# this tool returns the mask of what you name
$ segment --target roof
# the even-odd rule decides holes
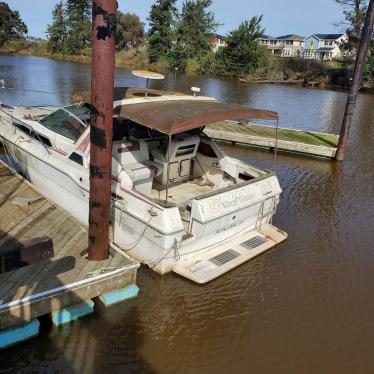
[[[115,113],[120,115],[132,121],[165,134],[171,135],[216,123],[225,120],[260,119],[269,120],[274,120],[278,119],[278,114],[271,111],[256,109],[252,109],[236,104],[227,104],[211,101],[198,99],[194,100],[184,100],[157,101],[151,101],[133,104],[129,104],[121,105],[115,108]]]
[[[268,35],[262,34],[259,39],[276,39],[273,37]]]
[[[275,39],[282,40],[298,40],[302,41],[306,38],[305,37],[295,34],[287,34],[289,35],[280,36]]]
[[[225,39],[226,37],[222,35],[218,34],[213,34],[212,37],[214,38]]]
[[[335,40],[339,38],[345,34],[312,34],[315,36],[319,39],[322,39]]]

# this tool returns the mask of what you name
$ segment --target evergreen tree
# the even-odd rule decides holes
[[[186,59],[199,58],[210,52],[212,49],[212,37],[218,25],[215,20],[214,14],[207,9],[212,5],[212,0],[186,0],[183,4],[182,10],[177,27],[176,34],[176,42],[175,46],[176,50],[176,58],[181,64],[180,58]]]
[[[238,28],[230,32],[226,40],[226,47],[220,48],[217,54],[217,62],[218,68],[228,74],[235,75],[252,74],[258,69],[266,65],[266,53],[256,40],[264,33],[264,29],[261,26],[262,16],[259,17],[254,17],[241,23]]]
[[[66,30],[64,12],[64,8],[63,1],[60,1],[55,7],[52,14],[53,20],[51,25],[48,25],[47,32],[48,39],[47,48],[49,52],[55,53],[64,51],[64,46],[66,34]]]
[[[80,54],[85,48],[91,44],[91,22],[92,0],[66,0],[66,25],[67,29],[66,33],[65,50],[67,54]]]
[[[135,48],[144,41],[144,23],[142,23],[137,15],[128,13],[123,13],[117,10],[116,43],[117,47],[125,47],[129,45]]]
[[[345,7],[343,13],[345,17],[345,22],[347,25],[346,33],[348,37],[346,41],[342,43],[341,48],[344,52],[344,63],[347,65],[352,65],[355,59],[360,41],[369,1],[367,0],[334,0],[338,3]],[[370,88],[374,88],[374,35],[373,35],[365,67],[363,79],[363,83]]]
[[[28,31],[26,24],[22,20],[18,11],[13,11],[9,8],[8,4],[4,2],[0,2],[0,47],[7,41],[12,38],[20,38],[24,36]]]
[[[171,50],[173,42],[173,31],[175,23],[175,18],[177,14],[177,10],[175,6],[176,0],[158,0],[152,7],[148,19],[150,27],[148,32],[149,46],[149,58],[150,62],[154,62],[158,61],[160,57],[168,54]]]

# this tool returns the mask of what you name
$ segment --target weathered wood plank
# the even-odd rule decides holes
[[[138,264],[116,253],[105,261],[97,262],[88,261],[81,253],[87,248],[88,241],[87,230],[66,212],[56,206],[36,191],[34,187],[20,177],[9,172],[8,168],[0,162],[0,229],[0,245],[34,238],[40,236],[46,236],[53,240],[54,246],[54,257],[47,261],[28,266],[0,275],[0,329],[3,329],[82,301],[135,283],[136,271]],[[14,205],[11,200],[17,197],[41,198],[27,206]],[[117,267],[124,268],[100,274],[97,270]],[[125,267],[131,265],[131,270]],[[89,274],[94,271],[94,276]]]
[[[280,128],[279,127],[277,132],[276,127],[250,124],[243,124],[233,121],[225,121],[209,126],[204,130],[207,135],[214,139],[231,142],[268,148],[273,149],[276,145],[276,134],[277,136],[277,145],[278,149],[288,151],[320,156],[334,158],[336,151],[339,137],[337,135],[308,131]]]
[[[28,321],[35,317],[49,313],[60,309],[64,307],[79,303],[84,300],[96,297],[114,290],[123,288],[136,282],[136,270],[125,270],[114,275],[107,274],[104,279],[97,281],[91,280],[91,284],[80,287],[76,287],[70,290],[61,291],[58,293],[39,298],[36,300],[23,302],[21,299],[20,303],[6,310],[0,311],[0,329]]]

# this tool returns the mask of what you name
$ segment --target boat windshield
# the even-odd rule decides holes
[[[41,124],[50,130],[75,141],[78,139],[85,130],[88,125],[90,117],[90,109],[88,105],[84,106],[72,105],[67,107],[61,108],[40,120]]]

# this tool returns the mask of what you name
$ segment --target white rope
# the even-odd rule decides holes
[[[278,135],[279,123],[279,119],[277,119],[276,132],[275,140],[274,157],[274,162],[273,169],[275,175],[277,168],[277,163],[278,145]]]

